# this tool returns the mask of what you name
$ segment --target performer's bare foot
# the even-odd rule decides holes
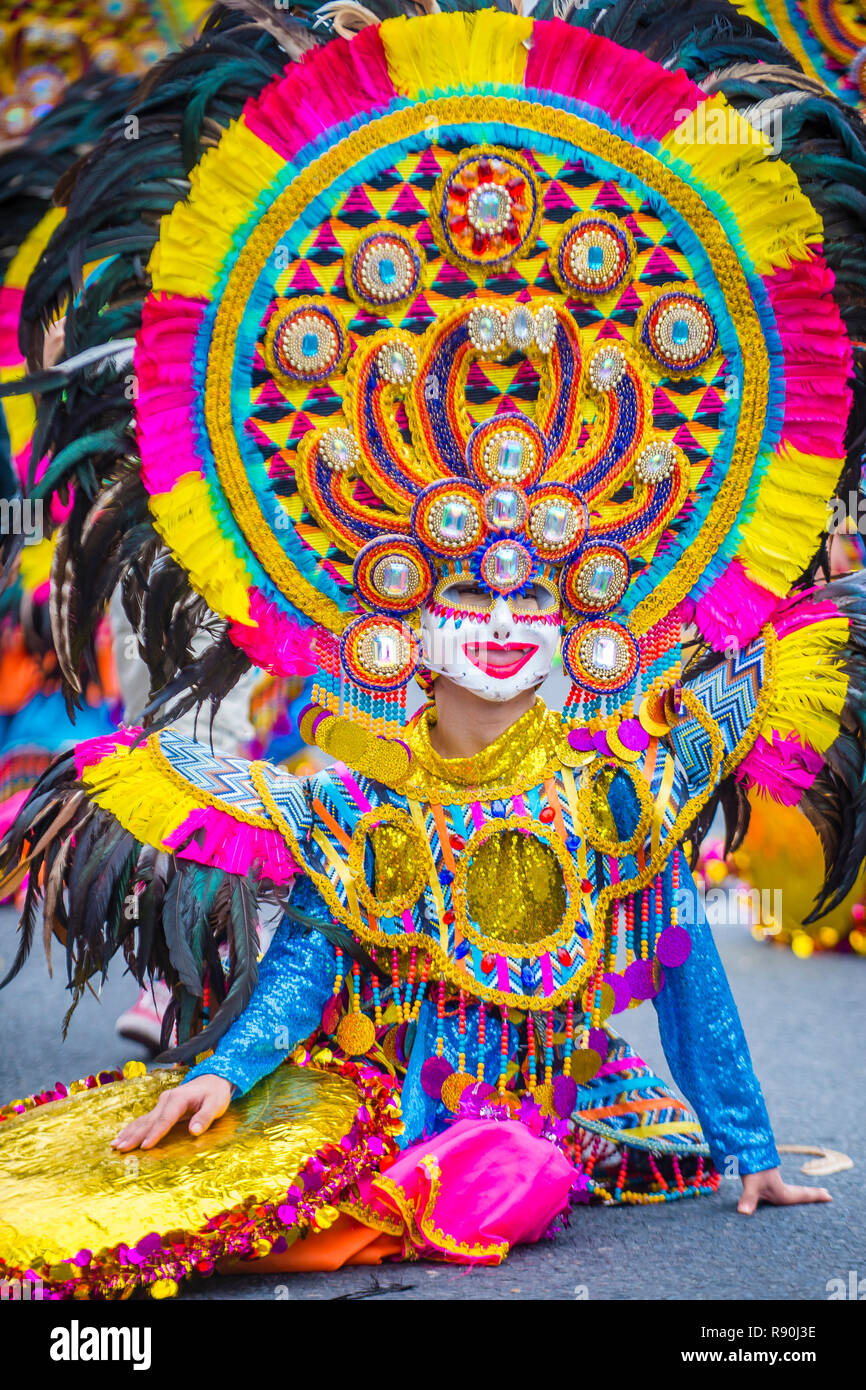
[[[831,1195],[825,1188],[790,1185],[783,1181],[779,1167],[742,1176],[743,1191],[738,1204],[738,1213],[753,1215],[760,1201],[776,1205],[791,1205],[829,1202],[833,1200]]]

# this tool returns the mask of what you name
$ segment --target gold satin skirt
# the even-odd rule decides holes
[[[399,1108],[381,1078],[350,1063],[329,1070],[285,1064],[235,1104],[201,1136],[192,1136],[183,1120],[153,1150],[118,1153],[109,1143],[123,1126],[152,1108],[161,1093],[183,1081],[184,1068],[167,1069],[78,1092],[11,1116],[0,1125],[0,1278],[36,1281],[31,1297],[127,1297],[144,1286],[157,1297],[175,1293],[180,1279],[193,1272],[211,1273],[219,1259],[258,1256],[285,1249],[301,1232],[325,1229],[339,1215],[334,1205],[363,1173],[378,1165],[399,1122]]]

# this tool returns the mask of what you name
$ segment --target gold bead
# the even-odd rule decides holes
[[[442,1087],[441,1098],[447,1109],[453,1113],[457,1112],[463,1091],[473,1083],[473,1078],[467,1074],[454,1072],[445,1081]]]
[[[371,1020],[363,1013],[350,1013],[343,1018],[337,1028],[336,1037],[338,1045],[347,1056],[359,1056],[365,1054],[375,1042],[375,1029]]]

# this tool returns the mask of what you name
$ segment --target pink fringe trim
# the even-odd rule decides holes
[[[715,649],[722,650],[733,641],[742,644],[752,639],[766,622],[778,603],[778,597],[749,578],[741,561],[735,557],[715,582],[710,590],[696,600],[686,599],[684,621],[694,620],[705,640]]]
[[[23,289],[0,285],[0,367],[4,368],[20,366],[23,360],[18,341],[18,333],[23,297]]]
[[[201,474],[192,422],[195,397],[191,371],[196,339],[206,308],[204,301],[191,300],[180,296],[162,295],[149,297],[144,304],[141,327],[137,339],[134,363],[139,392],[136,404],[137,435],[142,464],[141,475],[148,492],[153,495],[168,492],[182,475],[192,472]]]
[[[609,40],[555,19],[536,22],[533,27],[530,52],[524,79],[526,87],[556,92],[602,110],[612,119],[629,128],[637,137],[661,139],[705,99],[705,94],[680,71],[660,73],[658,65],[638,53],[625,50]]]
[[[810,596],[821,593],[820,586],[798,593],[781,602],[771,616],[772,623],[778,637],[783,638],[792,633],[819,622],[833,620],[843,616],[835,604],[827,599],[809,602]]]
[[[80,778],[85,768],[95,765],[114,754],[118,746],[132,747],[139,739],[143,731],[140,727],[132,726],[128,728],[122,728],[113,734],[91,739],[78,744],[74,749],[76,775]]]
[[[265,599],[258,588],[250,588],[250,614],[257,627],[232,621],[228,629],[230,640],[244,651],[254,664],[276,676],[310,675],[319,668],[312,647],[314,629],[302,627]]]
[[[738,782],[745,782],[747,787],[759,787],[776,802],[789,806],[796,805],[814,781],[824,764],[824,758],[793,735],[783,737],[774,732],[772,742],[759,735],[753,748],[737,769],[736,777]]]
[[[819,254],[810,261],[799,261],[764,278],[782,343],[785,361],[785,401],[782,440],[805,452],[840,458],[845,454],[844,434],[851,406],[852,348],[833,294],[835,275]]]
[[[397,95],[388,73],[383,46],[376,28],[368,27],[350,41],[338,38],[310,54],[300,63],[290,65],[283,76],[270,83],[261,96],[246,103],[242,118],[249,129],[286,160],[292,160],[306,145],[339,124],[363,115],[370,115],[388,105]]]
[[[245,875],[256,865],[258,878],[266,877],[278,884],[285,884],[301,871],[277,831],[267,831],[236,820],[227,812],[208,807],[191,812],[177,829],[163,842],[175,850],[178,858],[218,868],[226,872]],[[202,843],[184,843],[192,833],[202,829],[206,832]]]

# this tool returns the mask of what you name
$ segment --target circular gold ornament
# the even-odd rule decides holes
[[[608,745],[618,761],[629,763],[637,763],[642,756],[642,751],[627,748],[619,739],[616,728],[610,727],[606,731]]]
[[[371,1019],[359,1011],[344,1016],[337,1028],[336,1037],[337,1044],[347,1056],[360,1056],[366,1054],[375,1042],[375,1027]]]
[[[427,881],[431,849],[407,813],[392,805],[382,804],[361,815],[354,828],[347,857],[355,889],[364,906],[378,917],[384,918],[397,916],[417,902]],[[365,853],[368,836],[373,840],[375,872],[373,887],[368,884],[365,865]]]
[[[441,1097],[442,1101],[450,1112],[456,1113],[459,1107],[460,1099],[465,1089],[473,1083],[473,1077],[463,1073],[453,1072],[445,1081],[442,1086]]]
[[[550,1116],[554,1114],[554,1089],[552,1083],[542,1083],[536,1087],[533,1094],[533,1098],[540,1108],[542,1115],[546,1116]]]
[[[616,1000],[614,992],[612,988],[608,983],[604,983],[601,988],[600,1018],[605,1021],[613,1012],[615,1006]]]
[[[579,1086],[594,1077],[602,1065],[602,1059],[599,1053],[593,1049],[578,1049],[571,1056],[571,1076]]]
[[[662,697],[657,694],[650,692],[643,699],[638,713],[639,721],[644,729],[654,737],[663,737],[670,731],[667,722],[664,718],[664,706]]]

